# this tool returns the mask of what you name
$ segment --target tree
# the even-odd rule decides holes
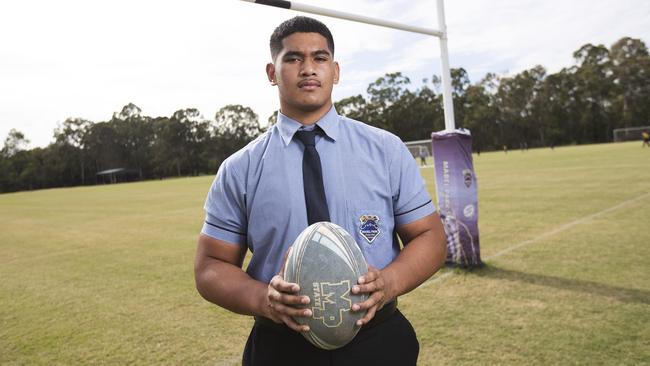
[[[112,168],[121,167],[125,165],[123,148],[119,134],[114,125],[110,121],[93,124],[90,128],[86,135],[85,140],[89,160],[92,164],[92,171],[97,172]]]
[[[69,153],[67,158],[63,159],[66,161],[74,161],[78,160],[80,169],[79,173],[81,180],[81,184],[85,184],[86,169],[85,165],[86,161],[86,136],[92,125],[91,121],[79,118],[68,118],[61,124],[55,130],[54,134],[55,142],[61,149],[62,153]]]
[[[502,78],[499,83],[499,87],[495,96],[498,106],[499,112],[500,134],[503,133],[501,144],[512,146],[519,146],[523,144],[533,144],[533,140],[536,144],[541,145],[541,138],[534,127],[539,121],[539,113],[537,99],[546,73],[545,69],[539,65],[531,69],[525,70],[520,73],[508,78]]]
[[[190,174],[196,174],[207,165],[201,162],[202,156],[201,151],[205,148],[204,144],[209,137],[208,124],[197,109],[192,108],[175,111],[171,118],[163,117],[157,118],[152,121],[156,137],[153,148],[154,166],[159,176]]]
[[[24,150],[30,142],[23,133],[15,129],[11,129],[8,134],[4,142],[4,146],[0,152],[3,157],[9,158],[13,156],[20,151]]]
[[[214,117],[215,121],[212,131],[213,144],[212,165],[220,166],[221,162],[236,151],[243,147],[261,134],[263,130],[260,126],[257,114],[251,109],[238,104],[230,104],[218,110]]]
[[[124,121],[135,118],[139,118],[141,114],[142,110],[136,105],[132,103],[129,103],[123,107],[120,112],[113,112],[113,120],[120,120]]]
[[[151,122],[151,117],[141,115],[141,109],[132,102],[122,108],[121,112],[115,113],[110,121],[114,128],[118,136],[118,140],[121,147],[120,154],[125,167],[138,169],[140,178],[143,179],[151,174],[151,151],[154,141],[153,125]]]
[[[574,138],[581,142],[591,141],[596,142],[603,142],[609,140],[613,126],[610,115],[612,93],[614,89],[612,66],[609,50],[602,45],[585,44],[572,55],[578,64],[570,69],[573,75],[576,96],[574,100],[574,108],[578,108],[581,112],[574,121],[579,130],[574,130]]]
[[[617,91],[619,95],[616,101],[616,107],[620,114],[622,123],[619,127],[626,127],[646,124],[650,111],[650,59],[646,45],[641,40],[628,37],[624,37],[612,45],[610,53],[613,66],[614,83],[617,87]]]
[[[425,84],[419,89],[413,92],[409,91],[404,92],[400,100],[389,109],[389,116],[394,133],[400,137],[403,141],[410,141],[430,138],[432,132],[444,129],[444,115],[442,105],[441,96],[436,94],[429,86]]]
[[[259,124],[258,117],[249,107],[245,107],[241,105],[226,105],[217,112],[215,116],[215,122],[213,132],[217,143],[219,147],[219,157],[221,160],[243,147],[263,132]]]
[[[338,113],[349,118],[361,121],[366,121],[368,113],[367,109],[368,107],[368,103],[364,97],[359,94],[359,95],[348,97],[334,103],[336,109]]]
[[[577,135],[577,122],[580,118],[580,112],[577,101],[578,95],[578,89],[574,75],[570,69],[564,68],[559,72],[548,76],[544,81],[538,99],[539,103],[544,103],[543,107],[537,109],[545,112],[541,113],[539,128],[542,145],[548,145],[552,146],[576,142],[573,137]]]
[[[465,69],[461,68],[453,68],[450,70],[452,90],[452,95],[454,107],[454,115],[457,127],[468,127],[464,125],[465,121],[465,112],[468,107],[466,97],[466,93],[470,86],[471,85],[469,77]]]
[[[379,78],[368,86],[367,91],[369,98],[369,103],[366,104],[364,122],[377,127],[393,132],[395,131],[394,123],[400,123],[399,118],[396,122],[394,114],[395,108],[391,111],[390,109],[400,100],[407,91],[407,86],[411,83],[409,78],[405,76],[400,72],[388,73]]]
[[[463,110],[461,126],[468,129],[472,132],[474,148],[480,151],[484,151],[490,148],[498,148],[499,143],[497,130],[499,127],[496,122],[498,121],[498,110],[496,106],[494,91],[496,90],[497,77],[493,74],[488,74],[479,83],[466,87],[463,98]]]

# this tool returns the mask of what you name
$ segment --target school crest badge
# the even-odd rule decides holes
[[[376,215],[362,215],[360,218],[360,232],[363,237],[371,244],[376,238],[380,233],[378,221],[379,221],[379,217]]]

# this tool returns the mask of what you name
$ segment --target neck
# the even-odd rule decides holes
[[[304,125],[313,125],[329,112],[332,106],[331,100],[330,102],[317,109],[308,111],[304,110],[295,109],[285,105],[281,105],[280,112],[286,116]]]

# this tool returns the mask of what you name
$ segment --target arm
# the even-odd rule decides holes
[[[410,223],[397,227],[397,231],[404,244],[404,248],[393,262],[382,270],[371,268],[367,274],[359,279],[359,284],[353,287],[353,293],[371,293],[370,297],[364,302],[353,305],[353,311],[368,310],[366,316],[359,320],[359,325],[365,324],[373,318],[376,312],[385,302],[411,291],[429,278],[443,266],[446,256],[446,239],[440,217],[437,212]]]
[[[389,294],[392,294],[391,298],[410,292],[437,272],[444,264],[446,257],[446,238],[440,216],[437,212],[412,223],[397,227],[398,234],[405,245],[399,256],[388,266],[383,270],[389,285]]]
[[[273,320],[279,323],[283,322],[296,331],[304,331],[309,329],[295,322],[291,316],[312,316],[309,310],[295,308],[290,305],[309,303],[309,297],[291,295],[299,290],[298,285],[284,281],[281,274],[274,277],[268,285],[252,278],[241,269],[246,252],[246,246],[232,244],[201,234],[199,238],[195,262],[195,279],[197,290],[204,299],[236,313],[248,315],[263,316]]]

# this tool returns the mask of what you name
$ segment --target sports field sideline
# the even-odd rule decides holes
[[[519,151],[484,153],[474,157],[479,189],[479,221],[484,268],[468,272],[445,271],[400,300],[400,308],[410,318],[420,339],[420,365],[475,364],[533,365],[567,364],[650,365],[650,150],[635,142]],[[202,204],[212,176],[150,182],[51,190],[0,195],[0,365],[146,364],[203,365],[237,364],[252,320],[230,313],[204,302],[193,287],[193,260],[196,238],[203,219]],[[421,169],[433,197],[435,192],[431,167]]]

